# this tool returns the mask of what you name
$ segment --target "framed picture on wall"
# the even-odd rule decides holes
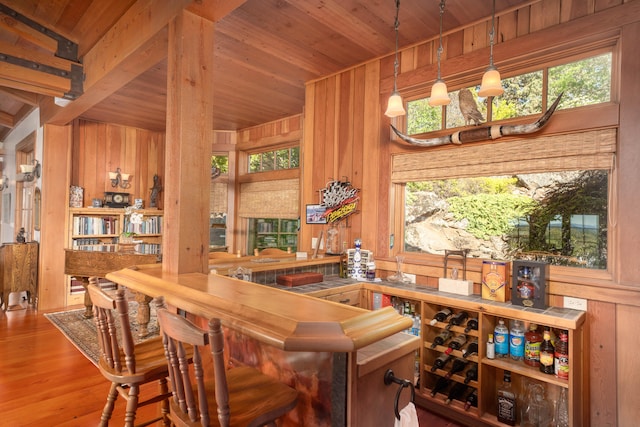
[[[326,224],[327,222],[325,217],[323,216],[326,210],[326,207],[318,204],[314,205],[306,205],[306,224]]]

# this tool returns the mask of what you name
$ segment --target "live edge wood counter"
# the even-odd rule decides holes
[[[192,273],[176,275],[163,272],[160,265],[143,265],[106,274],[107,279],[140,293],[153,297],[163,296],[167,303],[206,319],[217,317],[228,327],[248,336],[286,351],[352,352],[409,328],[412,324],[411,319],[401,316],[391,307],[373,311],[332,302],[214,274]]]

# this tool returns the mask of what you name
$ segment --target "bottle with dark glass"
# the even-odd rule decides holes
[[[445,378],[451,378],[451,376],[459,372],[463,371],[466,366],[468,363],[468,361],[464,359],[460,358],[457,358],[452,361],[451,367],[449,371],[445,376]]]
[[[540,353],[539,368],[541,372],[548,374],[555,374],[554,351],[554,347],[551,341],[550,331],[547,327],[543,333],[543,341],[540,346]]]
[[[467,358],[478,353],[478,341],[479,340],[475,339],[467,345],[465,349],[462,350],[463,356],[463,358]]]
[[[472,317],[474,318],[469,318],[466,323],[464,332],[467,333],[472,330],[478,330],[478,318],[476,317]]]
[[[431,372],[435,372],[437,368],[438,369],[443,369],[451,358],[452,357],[447,354],[443,353],[435,360],[432,366],[431,371]]]
[[[468,318],[469,316],[468,312],[464,311],[460,311],[451,317],[448,324],[447,329],[451,328],[453,326],[459,326],[463,324]]]
[[[466,334],[460,334],[455,337],[449,342],[448,347],[453,350],[460,350],[467,340],[467,338]]]
[[[511,372],[505,370],[504,373],[503,382],[497,390],[497,417],[498,421],[511,426],[515,426],[516,420],[517,409],[516,406],[516,396],[511,383]]]
[[[569,376],[569,359],[568,336],[568,331],[562,330],[559,335],[559,340],[556,341],[554,363],[554,368],[555,376],[561,379],[568,380]]]
[[[463,396],[468,387],[467,385],[460,383],[456,382],[451,388],[445,401],[446,404],[448,404],[453,400],[462,400],[462,396]]]
[[[450,331],[446,330],[442,330],[439,335],[436,336],[430,348],[434,348],[438,345],[443,345],[451,336],[452,335]]]
[[[443,377],[439,377],[436,383],[430,393],[430,394],[433,398],[437,393],[444,391],[449,385],[451,381]]]
[[[465,378],[464,383],[467,384],[471,381],[476,381],[478,377],[478,368],[477,364],[472,364],[472,365],[465,373]]]
[[[466,412],[470,407],[477,407],[478,404],[478,400],[477,389],[473,389],[467,396],[465,400],[465,403],[464,408]]]
[[[430,322],[430,325],[434,325],[438,322],[443,322],[447,320],[452,314],[453,313],[451,309],[447,308],[443,308],[436,313],[433,318]]]

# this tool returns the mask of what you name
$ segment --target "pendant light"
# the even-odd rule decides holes
[[[441,78],[441,55],[443,51],[442,41],[443,23],[443,17],[445,6],[445,0],[441,0],[440,5],[440,27],[439,46],[437,52],[437,78],[432,88],[431,95],[428,102],[430,106],[439,106],[448,105],[450,101],[446,84]]]
[[[500,75],[493,63],[493,49],[495,29],[495,0],[493,0],[492,21],[490,33],[490,59],[489,66],[483,76],[481,86],[478,95],[482,97],[490,97],[502,95],[504,91],[501,81]]]
[[[395,27],[395,50],[394,73],[394,86],[393,91],[388,101],[387,109],[385,112],[386,116],[391,118],[407,114],[403,105],[403,101],[397,89],[398,59],[398,48],[399,40],[398,42],[399,14],[399,10],[400,0],[396,0],[396,11],[394,27]]]

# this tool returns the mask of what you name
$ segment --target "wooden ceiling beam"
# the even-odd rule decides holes
[[[225,17],[239,7],[246,3],[246,0],[198,0],[192,2],[187,8],[190,12],[200,16],[215,23]]]
[[[16,89],[7,87],[0,87],[0,95],[2,95],[11,98],[16,101],[33,106],[37,106],[38,102],[38,96],[34,93]]]
[[[2,126],[8,128],[13,128],[15,124],[14,116],[8,113],[1,111],[0,112],[0,126]]]

